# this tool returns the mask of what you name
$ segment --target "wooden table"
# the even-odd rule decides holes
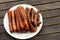
[[[60,0],[0,0],[0,40],[19,40],[17,39],[16,39],[8,35],[5,30],[3,26],[3,19],[5,14],[8,9],[15,5],[20,4],[29,4],[34,6],[39,9],[39,8],[43,11],[41,11],[44,21],[44,23],[42,29],[39,33],[40,34],[38,34],[34,37],[30,39],[27,40],[60,40]]]

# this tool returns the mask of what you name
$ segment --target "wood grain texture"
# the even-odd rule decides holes
[[[3,17],[5,16],[3,15],[5,15],[7,11],[5,9],[4,11],[0,11],[0,18]]]
[[[27,40],[38,40],[36,39],[41,40],[60,40],[60,33],[54,33],[56,34],[52,34],[43,36],[34,37],[30,39]]]
[[[35,6],[35,7],[39,9],[39,7],[42,11],[46,10],[50,10],[53,9],[60,8],[60,2],[56,2],[54,3],[46,4]]]
[[[15,40],[9,36],[11,36],[5,35],[3,34],[3,35],[0,35],[0,40]],[[4,36],[3,36],[4,35]]]
[[[43,26],[52,25],[60,23],[60,17],[54,17],[52,18],[44,19],[44,23]]]
[[[24,2],[29,1],[38,1],[36,0],[0,0],[0,3],[9,2],[17,2],[20,1],[18,2],[22,1],[26,1]],[[37,0],[43,3],[51,2],[60,1],[60,0]]]
[[[47,18],[56,17],[60,15],[60,9],[57,9],[48,11],[41,12],[41,13],[43,17],[43,18]]]
[[[3,25],[3,18],[0,18],[0,25]]]
[[[43,25],[41,32],[38,32],[40,33],[36,36],[41,35],[43,35],[56,33],[60,32],[60,24],[55,24],[57,25],[48,26],[44,27]]]
[[[37,1],[37,0],[1,0],[0,3],[20,2],[20,1],[25,1],[26,2],[26,1]],[[55,0],[55,1],[57,1]],[[53,0],[54,1],[54,0]],[[59,1],[59,0],[58,1]]]
[[[5,33],[5,30],[3,26],[0,26],[0,33]]]
[[[17,5],[18,4],[25,4],[36,5],[37,8],[41,8],[43,10],[53,9],[56,8],[60,8],[60,2],[56,2],[55,4],[55,2],[50,4],[38,5],[37,7],[37,4],[41,4],[45,2],[40,3],[42,2],[38,1],[20,1],[22,2],[17,1],[19,2],[14,2],[8,3],[0,4],[0,10],[8,9],[12,7],[13,6]],[[57,6],[57,4],[58,4],[58,5]]]
[[[18,1],[16,0],[0,0],[0,3],[7,2],[14,1]]]
[[[7,34],[0,34],[0,40],[19,40],[12,37],[6,33]]]

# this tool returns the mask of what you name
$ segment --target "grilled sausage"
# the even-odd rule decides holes
[[[10,11],[12,12],[12,23],[14,32],[18,31],[17,30],[16,26],[15,17],[14,11]]]
[[[19,19],[17,9],[15,10],[14,11],[16,19],[16,24],[18,32],[22,31],[21,30],[19,23]]]
[[[13,32],[12,25],[12,12],[8,10],[8,14],[9,26],[10,32]]]

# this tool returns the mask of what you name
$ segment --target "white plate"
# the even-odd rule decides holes
[[[11,33],[9,30],[9,24],[8,20],[7,11],[4,17],[4,27],[7,33],[13,37],[19,39],[27,39],[31,38],[37,34],[38,34],[42,27],[43,21],[42,16],[43,15],[39,14],[40,15],[40,19],[41,23],[39,26],[38,28],[37,26],[37,31],[36,32],[32,32],[31,34],[31,32],[23,33],[16,33],[18,32],[14,33]],[[38,9],[30,5],[24,4],[20,4],[15,6],[14,6],[9,10],[14,10],[19,6],[23,6],[24,8],[28,7],[29,8],[33,8],[36,12],[37,10]]]

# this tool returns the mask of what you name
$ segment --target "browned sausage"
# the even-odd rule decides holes
[[[31,10],[31,20],[32,24],[34,22],[35,12],[35,11],[32,7]]]
[[[41,22],[39,20],[39,16],[40,10],[36,11],[38,12],[33,11],[35,14],[34,19],[34,23],[37,28],[37,24],[38,26]]]
[[[39,15],[40,11],[41,13],[40,9],[38,9],[37,14],[37,25],[38,27],[41,23],[39,19],[40,16]]]
[[[14,11],[16,19],[16,24],[18,32],[22,31],[21,30],[21,28],[19,26],[19,19],[17,11],[17,9],[15,10]]]
[[[12,12],[12,23],[14,32],[18,31],[17,30],[16,26],[15,17],[14,11],[10,11]]]
[[[8,14],[9,26],[10,32],[13,32],[12,25],[12,12],[8,10]]]

